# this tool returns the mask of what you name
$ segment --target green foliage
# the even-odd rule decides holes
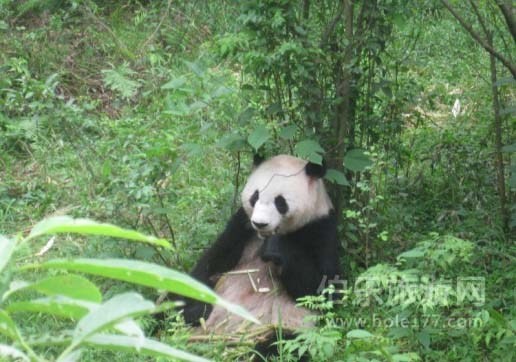
[[[355,172],[359,172],[363,171],[372,165],[372,162],[364,152],[364,150],[358,149],[354,149],[349,151],[345,154],[344,161],[344,166],[348,169]]]
[[[135,96],[137,91],[140,86],[140,82],[139,82],[130,78],[135,76],[136,72],[130,69],[127,64],[123,64],[116,69],[101,70],[104,76],[104,81],[107,86],[112,90],[120,94],[120,95],[124,100],[128,100]]]
[[[326,177],[338,214],[347,282],[342,305],[331,300],[307,299],[306,306],[317,311],[317,328],[302,333],[297,340],[284,342],[283,361],[305,350],[317,360],[461,361],[514,360],[514,251],[512,234],[502,231],[494,155],[492,96],[488,56],[438,2],[353,1],[353,33],[350,37],[346,2],[268,1],[225,2],[49,1],[0,1],[0,234],[11,235],[36,221],[52,215],[73,214],[76,218],[55,218],[62,230],[45,222],[56,238],[34,238],[20,245],[21,237],[0,238],[0,292],[4,297],[0,307],[0,355],[7,360],[35,359],[24,344],[44,358],[53,359],[72,343],[77,322],[117,296],[124,295],[144,310],[163,274],[177,286],[189,281],[155,266],[169,266],[177,270],[189,270],[238,205],[238,193],[251,167],[251,154],[289,153],[330,166]],[[150,318],[136,317],[140,327],[118,321],[84,340],[78,356],[72,351],[69,359],[126,361],[142,359],[135,351],[160,359],[181,353],[170,345],[218,360],[248,359],[250,346],[244,342],[187,343],[189,333],[178,315],[172,313],[158,343],[139,333],[154,326]],[[509,208],[516,226],[513,107],[514,80],[498,62],[502,126],[502,151]],[[495,1],[477,3],[497,50],[513,62],[512,38]],[[485,278],[485,303],[455,292],[456,283],[470,277]],[[452,2],[478,31],[483,29],[470,2]],[[128,284],[127,273],[136,269],[141,285]],[[85,222],[84,216],[123,226]],[[68,235],[75,231],[90,232],[87,238]],[[133,229],[157,236],[145,239]],[[410,289],[395,289],[402,283],[414,286]],[[112,239],[124,231],[124,241]],[[144,299],[125,293],[137,291]],[[424,293],[435,288],[432,299]]]
[[[0,290],[4,290],[0,306],[0,333],[9,338],[14,345],[1,347],[0,352],[3,357],[13,357],[25,360],[45,361],[47,357],[44,350],[38,351],[39,348],[53,345],[57,342],[65,347],[56,354],[56,361],[78,360],[84,347],[90,345],[113,350],[132,351],[157,357],[177,358],[190,361],[205,361],[205,359],[176,349],[146,337],[136,318],[171,308],[175,304],[167,303],[158,306],[135,292],[120,293],[103,302],[103,297],[99,289],[92,281],[75,274],[60,274],[29,282],[19,279],[24,270],[35,268],[79,272],[127,281],[133,283],[171,292],[223,306],[245,318],[257,323],[256,319],[240,307],[224,301],[208,288],[187,275],[154,264],[128,260],[101,259],[72,259],[64,260],[54,259],[41,264],[23,265],[15,268],[9,278],[2,280]],[[8,253],[2,254],[2,270],[9,262],[13,251],[30,240],[45,235],[57,233],[76,233],[114,237],[153,243],[162,247],[170,247],[168,242],[108,224],[103,224],[84,219],[75,220],[67,217],[56,217],[40,222],[34,227],[26,238],[19,238],[19,242],[2,236],[0,240]],[[21,312],[32,314],[43,313],[78,321],[74,329],[70,330],[63,324],[64,329],[51,331],[60,335],[57,339],[38,340],[41,335],[31,335],[29,339],[26,332],[22,334],[14,318]],[[31,291],[45,295],[45,298],[30,299]],[[5,284],[10,282],[9,288],[5,289]],[[115,330],[118,334],[107,333]]]

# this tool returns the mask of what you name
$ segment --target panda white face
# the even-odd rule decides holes
[[[317,177],[309,176],[305,169],[307,162],[301,159],[285,155],[280,155],[263,162],[251,175],[242,192],[242,203],[253,227],[261,237],[266,237],[276,233],[283,234],[295,231],[313,220],[327,215],[332,208],[331,202],[327,194],[321,179]]]

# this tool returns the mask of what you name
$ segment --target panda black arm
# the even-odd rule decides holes
[[[225,229],[212,246],[207,250],[203,254],[190,274],[190,275],[212,288],[215,286],[218,275],[232,269],[238,262],[240,258],[247,241],[251,238],[254,232],[249,223],[248,218],[242,206],[230,220],[227,224]],[[183,309],[184,318],[186,323],[198,325],[200,317],[207,318],[211,312],[213,306],[196,300],[185,298],[185,306]]]
[[[235,267],[241,256],[247,241],[251,238],[254,232],[250,225],[249,220],[242,206],[233,216],[227,224],[225,229],[212,246],[204,252],[191,273],[191,276],[213,288],[216,282],[213,278],[218,274],[223,273],[228,271]]]
[[[276,260],[281,266],[280,278],[289,295],[295,298],[316,294],[323,281],[325,276],[330,280],[336,276],[340,276],[338,244],[336,225],[336,218],[334,213],[330,213],[328,216],[321,218],[310,223],[293,233],[283,236],[278,241],[277,248],[278,252]]]

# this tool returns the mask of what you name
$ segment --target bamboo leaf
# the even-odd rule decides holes
[[[9,261],[12,254],[16,245],[16,244],[15,240],[10,239],[2,235],[0,235],[0,272],[3,270]]]
[[[4,294],[3,299],[7,299],[12,294],[24,290],[35,290],[48,296],[62,295],[71,298],[83,300],[98,303],[102,302],[102,296],[100,291],[94,284],[84,277],[76,275],[69,274],[50,277],[31,283],[20,281],[12,282],[8,291]]]
[[[356,329],[349,331],[346,335],[347,338],[352,339],[362,339],[374,337],[371,333],[365,330],[359,329]]]
[[[33,265],[24,267],[24,269],[35,268],[40,268],[47,269],[52,268],[61,269],[92,274],[129,282],[171,292],[182,295],[208,303],[221,305],[230,311],[244,318],[259,324],[260,322],[242,307],[223,300],[214,292],[209,288],[188,275],[179,272],[156,264],[141,261],[120,259],[76,259],[72,260],[58,259],[54,259],[41,264]]]
[[[26,354],[12,346],[7,345],[3,344],[0,344],[0,357],[6,357],[8,361],[9,360],[20,361],[30,361],[29,357]],[[0,360],[4,360],[3,358]]]
[[[0,310],[0,333],[3,334],[8,337],[15,341],[20,341],[21,337],[17,328],[14,322],[10,317],[4,310]]]
[[[97,334],[85,340],[85,343],[96,346],[94,347],[106,348],[110,350],[116,350],[128,352],[137,352],[154,357],[161,357],[179,359],[186,361],[197,362],[208,362],[209,360],[203,358],[171,347],[158,341],[146,338],[141,341],[137,338],[133,337],[109,334]]]
[[[75,233],[91,235],[97,235],[108,236],[136,241],[140,241],[170,249],[171,247],[168,241],[145,235],[133,230],[124,229],[114,225],[105,223],[100,223],[87,219],[75,219],[68,216],[57,216],[43,220],[34,226],[29,235],[27,240],[35,238],[45,234],[68,233]]]
[[[72,345],[79,345],[83,340],[97,332],[107,327],[114,325],[123,319],[145,314],[153,311],[155,307],[154,303],[147,300],[137,293],[131,292],[117,295],[90,312],[79,321],[74,331],[73,340]]]
[[[11,303],[5,309],[10,312],[33,312],[50,314],[66,318],[79,319],[83,317],[91,310],[98,308],[99,304],[60,296],[54,296],[56,297],[40,298],[28,301],[22,301]]]

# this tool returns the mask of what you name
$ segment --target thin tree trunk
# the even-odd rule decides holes
[[[342,169],[345,152],[349,145],[350,130],[353,122],[351,109],[352,101],[351,99],[352,95],[351,86],[352,76],[350,72],[350,67],[353,57],[353,3],[349,0],[343,0],[343,11],[345,30],[345,36],[347,43],[344,52],[343,61],[338,64],[340,76],[336,77],[336,89],[338,97],[341,99],[337,109],[336,122],[337,120],[337,148],[335,165],[338,169]],[[335,205],[336,211],[340,213],[345,201],[345,196],[343,192],[339,192],[335,201]]]
[[[509,228],[509,212],[507,208],[505,184],[505,179],[504,164],[502,150],[503,143],[502,140],[502,118],[500,114],[499,94],[497,85],[496,60],[493,54],[490,53],[490,62],[492,93],[494,116],[495,144],[495,163],[497,178],[497,187],[499,196],[500,208],[500,212],[502,219],[503,230],[507,232]],[[488,37],[488,42],[492,45],[492,33]]]

